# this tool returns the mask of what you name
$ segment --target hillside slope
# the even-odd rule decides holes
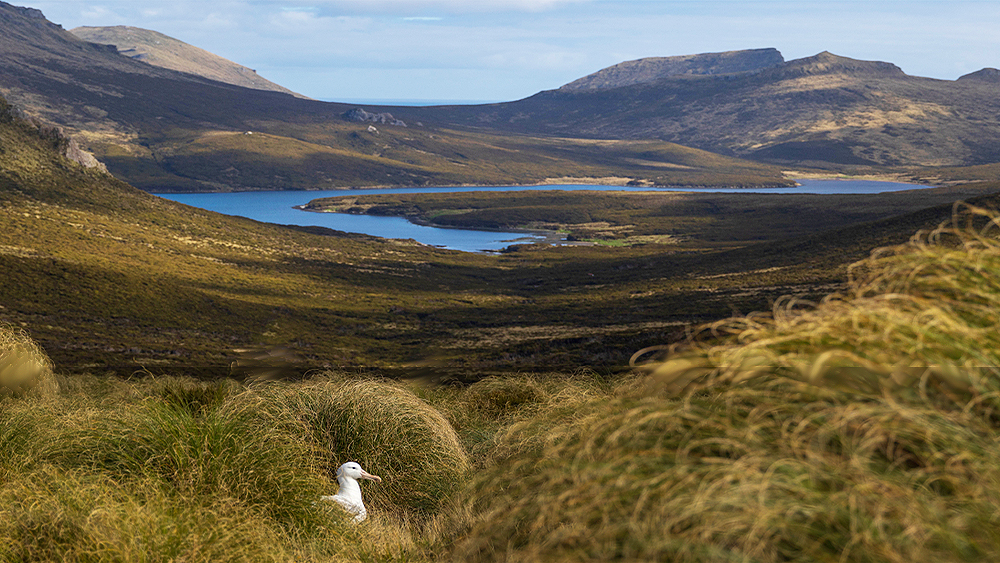
[[[778,294],[824,292],[844,278],[844,263],[863,257],[874,246],[906,239],[918,226],[934,224],[950,215],[950,204],[901,221],[855,227],[844,232],[741,247],[720,240],[721,252],[681,252],[673,245],[651,244],[629,248],[577,248],[531,247],[497,256],[442,251],[409,241],[390,241],[318,229],[294,229],[211,213],[150,196],[96,169],[88,169],[59,155],[64,139],[19,118],[10,106],[0,102],[0,272],[0,322],[26,327],[63,371],[111,370],[127,373],[140,369],[219,373],[224,365],[245,374],[246,369],[305,370],[323,366],[400,368],[414,362],[444,368],[475,366],[474,374],[503,369],[545,370],[551,367],[621,369],[637,348],[674,339],[688,322],[724,317],[736,310],[766,309]],[[713,221],[745,221],[743,212],[723,216],[714,212]],[[802,213],[827,214],[822,206]]]
[[[130,26],[113,26],[109,27],[79,27],[69,30],[73,35],[92,43],[114,45],[120,53],[131,58],[156,66],[200,76],[217,81],[253,89],[281,92],[299,97],[303,96],[261,77],[253,70],[214,54],[158,32]]]
[[[726,154],[786,164],[877,166],[932,166],[981,164],[1000,160],[1000,85],[987,70],[951,82],[910,76],[891,63],[854,60],[826,52],[762,69],[721,75],[688,74],[638,80],[626,77],[615,82],[616,66],[586,79],[515,102],[468,108],[427,108],[424,113],[456,124],[523,133],[627,139],[656,138]],[[605,88],[583,88],[587,80],[598,81],[603,76],[609,78]]]
[[[626,295],[617,291],[602,296],[585,291],[566,302],[563,292],[538,291],[532,281],[543,267],[563,290],[619,278],[623,273],[602,264],[614,256],[489,256],[439,250],[408,241],[389,241],[319,229],[293,229],[199,210],[149,195],[95,169],[86,168],[58,154],[66,139],[19,117],[15,109],[0,100],[0,272],[0,322],[25,327],[65,371],[111,370],[126,374],[140,368],[191,372],[260,369],[303,371],[324,366],[383,367],[432,358],[443,363],[484,362],[490,365],[525,365],[537,361],[624,363],[631,349],[620,342],[663,337],[657,326],[673,326],[673,321],[659,322],[653,310],[632,311],[622,305]],[[539,345],[536,334],[544,335],[546,354],[519,356],[518,345],[492,336],[513,327],[526,331],[528,348]],[[580,347],[580,335],[589,335],[588,347]],[[595,276],[579,276],[578,269],[591,269]],[[603,356],[612,345],[617,350],[612,357]],[[594,316],[595,308],[614,314]]]

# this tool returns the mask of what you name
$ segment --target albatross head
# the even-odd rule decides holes
[[[336,474],[339,481],[343,477],[349,478],[355,480],[371,480],[379,482],[383,480],[376,475],[371,474],[362,469],[362,468],[357,462],[348,462],[339,467]]]

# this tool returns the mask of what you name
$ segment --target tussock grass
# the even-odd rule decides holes
[[[346,380],[329,373],[330,377],[292,386],[272,385],[258,390],[250,400],[258,401],[258,412],[265,413],[267,422],[304,443],[312,445],[322,451],[324,469],[332,477],[337,467],[348,461],[357,461],[369,471],[383,477],[383,483],[364,485],[365,503],[377,510],[393,512],[397,514],[428,515],[436,511],[458,486],[469,467],[467,455],[452,426],[442,414],[402,386],[376,380]],[[320,494],[334,494],[333,488]]]
[[[731,561],[994,561],[1000,557],[1000,536],[994,524],[1000,504],[1000,434],[997,413],[996,343],[1000,292],[1000,242],[996,240],[997,214],[968,207],[949,225],[915,236],[908,244],[881,250],[853,268],[850,292],[806,306],[786,302],[771,316],[754,316],[717,323],[704,330],[717,340],[693,344],[655,367],[651,377],[598,399],[515,421],[498,439],[493,464],[470,481],[461,500],[465,516],[455,522],[455,559],[487,561],[614,560]]]
[[[457,538],[456,559],[481,561],[620,560],[723,561],[991,561],[1000,555],[1000,538],[992,524],[999,498],[996,441],[982,438],[991,429],[974,415],[888,401],[854,402],[841,393],[807,394],[786,383],[759,382],[684,399],[626,396],[594,401],[582,407],[555,411],[515,426],[503,438],[509,453],[497,459],[495,466],[475,479],[467,491],[467,513],[473,516]]]
[[[779,302],[771,315],[754,315],[722,321],[705,328],[705,332],[725,338],[695,347],[655,367],[654,380],[675,392],[689,386],[741,381],[765,375],[775,375],[809,383],[876,395],[889,387],[895,392],[925,393],[933,387],[944,393],[961,393],[960,402],[979,395],[981,406],[1000,407],[992,395],[1000,389],[1000,219],[995,213],[980,207],[957,208],[953,221],[929,232],[918,232],[908,243],[879,250],[851,268],[850,289],[846,295],[831,295],[815,306],[790,299]]]
[[[312,505],[318,493],[331,485],[318,470],[318,460],[308,445],[291,439],[277,429],[261,424],[255,412],[237,400],[199,415],[181,406],[151,399],[139,405],[104,413],[71,438],[59,454],[62,465],[70,467],[80,464],[105,473],[123,476],[124,481],[142,479],[157,484],[169,493],[188,498],[224,498],[261,512],[291,528],[308,528],[320,525]]]
[[[437,399],[433,404],[445,413],[460,435],[476,468],[492,466],[501,446],[497,439],[512,424],[535,417],[554,408],[568,408],[605,396],[608,391],[608,385],[591,372],[582,371],[572,375],[553,373],[543,375],[509,374],[488,377],[452,394],[447,400]]]
[[[288,561],[291,555],[276,531],[264,520],[226,505],[198,506],[162,493],[153,483],[124,485],[108,477],[70,473],[48,468],[0,488],[0,559],[7,561],[110,561],[131,562],[168,561],[240,561],[267,562]]]

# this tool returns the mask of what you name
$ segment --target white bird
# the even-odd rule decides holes
[[[382,482],[381,478],[367,472],[356,462],[348,462],[339,467],[336,474],[340,489],[336,495],[322,496],[321,500],[336,502],[349,513],[354,515],[354,522],[363,522],[367,517],[367,511],[363,503],[359,479],[372,480]]]

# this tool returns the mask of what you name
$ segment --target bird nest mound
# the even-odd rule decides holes
[[[314,381],[292,386],[270,387],[261,392],[267,397],[262,404],[276,422],[318,448],[326,461],[331,477],[337,466],[348,461],[356,461],[383,478],[381,485],[365,488],[365,502],[371,509],[413,514],[429,514],[439,509],[459,484],[469,467],[468,457],[454,429],[442,414],[408,390],[388,382],[376,380],[343,380],[335,378],[320,378]]]

